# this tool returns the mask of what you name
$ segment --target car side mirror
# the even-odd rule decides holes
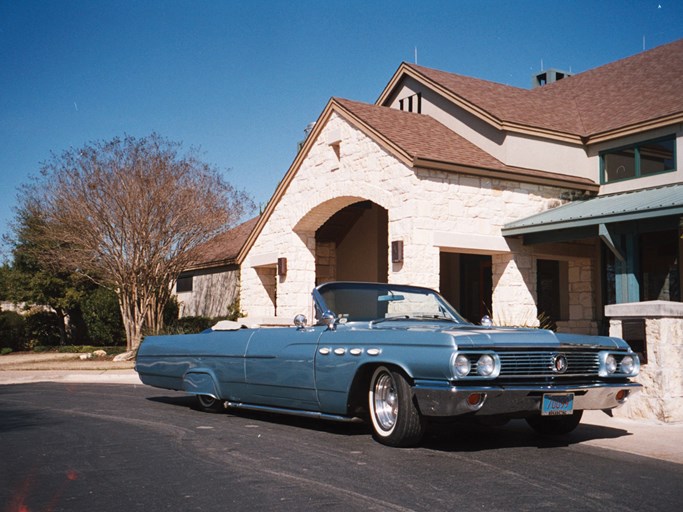
[[[336,328],[336,318],[334,314],[330,311],[329,310],[322,314],[321,320],[324,325],[326,325],[329,330],[335,330]]]
[[[296,329],[301,330],[305,329],[307,323],[307,319],[305,315],[301,314],[297,314],[294,319],[294,325],[298,328]]]

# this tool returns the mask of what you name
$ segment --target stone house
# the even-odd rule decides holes
[[[522,89],[405,63],[400,65],[374,105],[333,97],[322,112],[261,216],[249,223],[227,272],[238,272],[241,310],[267,324],[289,323],[296,313],[311,315],[310,289],[328,280],[362,280],[416,284],[436,288],[473,323],[489,313],[496,324],[537,326],[540,320],[564,332],[623,335],[646,359],[642,378],[652,385],[628,413],[683,422],[683,309],[681,305],[683,185],[683,90],[678,83],[683,73],[683,39],[573,76],[552,69],[534,78],[536,88]],[[220,286],[218,266],[207,280],[208,288]],[[190,300],[195,309],[204,299],[194,294]]]

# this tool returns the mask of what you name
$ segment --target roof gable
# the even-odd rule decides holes
[[[499,129],[514,131],[540,131],[549,136],[563,134],[596,143],[598,137],[620,136],[626,130],[648,129],[662,123],[682,122],[683,118],[683,97],[679,82],[683,72],[683,39],[576,75],[545,86],[528,90],[405,63],[401,65],[377,101],[377,105],[386,105],[405,76],[411,77]]]
[[[484,175],[499,179],[530,182],[586,191],[597,191],[598,187],[594,182],[588,179],[548,172],[507,166],[466,139],[429,116],[333,97],[324,109],[302,147],[251,231],[236,258],[236,263],[242,263],[278,204],[286,192],[311,148],[332,115],[337,114],[383,147],[410,167],[420,167]]]
[[[335,98],[334,102],[343,109],[337,111],[362,129],[365,128],[376,141],[384,142],[402,156],[405,163],[413,167],[431,167],[477,173],[493,171],[498,178],[540,183],[542,180],[553,181],[558,185],[586,190],[596,188],[591,180],[561,174],[516,167],[507,165],[430,116],[402,111],[395,109],[348,100]]]

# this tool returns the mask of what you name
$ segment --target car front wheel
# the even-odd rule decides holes
[[[578,410],[569,415],[545,416],[538,415],[526,418],[527,423],[537,432],[543,435],[559,435],[566,434],[574,430],[579,424],[581,420],[583,412],[582,410]]]
[[[419,443],[424,433],[425,423],[413,399],[410,385],[405,376],[401,371],[380,366],[374,372],[370,382],[369,395],[369,410],[375,439],[381,443],[389,446],[402,447],[414,446]]]

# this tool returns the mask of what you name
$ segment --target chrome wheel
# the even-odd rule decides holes
[[[374,372],[370,381],[368,403],[373,430],[375,439],[383,444],[400,447],[414,446],[420,441],[424,432],[425,423],[418,409],[414,400],[411,386],[406,375],[399,369],[392,369],[381,365]]]
[[[379,375],[374,384],[373,394],[375,417],[381,429],[388,432],[392,430],[395,426],[398,414],[398,403],[394,380],[388,372],[384,372]]]

